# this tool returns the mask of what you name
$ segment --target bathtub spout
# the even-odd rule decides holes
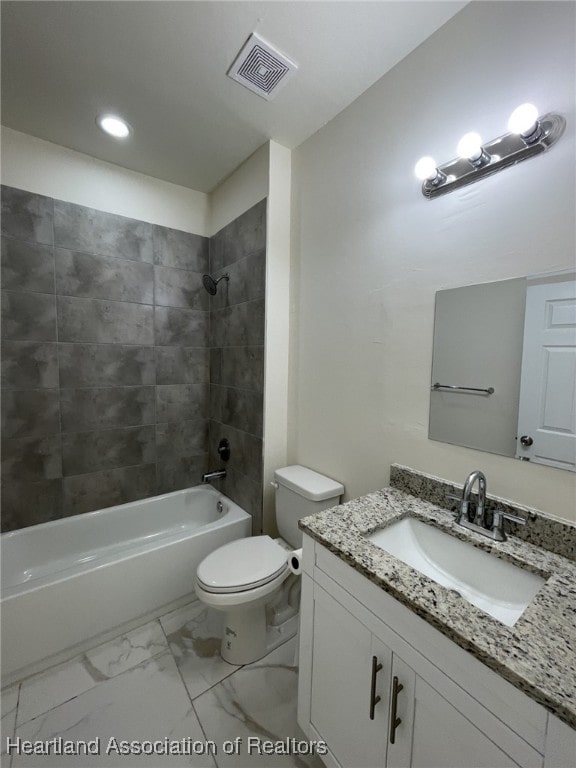
[[[226,470],[224,469],[208,472],[202,475],[202,483],[209,483],[213,480],[226,478]]]

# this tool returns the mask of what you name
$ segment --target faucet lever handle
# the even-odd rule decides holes
[[[458,494],[450,493],[451,494],[446,494],[446,498],[457,502],[458,504],[457,509],[451,509],[455,517],[456,522],[459,522],[463,514],[463,502],[462,495]]]
[[[527,521],[525,518],[502,510],[495,510],[493,514],[492,531],[492,537],[497,541],[506,541],[506,536],[503,525],[505,519],[521,525],[525,525]]]
[[[494,513],[494,525],[505,519],[516,523],[521,525],[525,525],[527,521],[524,517],[507,512],[503,510],[496,510]]]

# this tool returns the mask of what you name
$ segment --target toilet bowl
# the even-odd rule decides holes
[[[268,653],[267,625],[265,607],[280,591],[290,572],[288,564],[288,551],[267,536],[257,536],[235,541],[221,547],[206,557],[197,568],[196,592],[200,600],[208,606],[225,612],[226,617],[221,649],[222,658],[232,664],[246,664]]]
[[[232,664],[246,664],[257,660],[295,634],[298,620],[298,607],[293,599],[294,585],[290,580],[289,556],[293,549],[301,547],[302,535],[297,526],[298,519],[314,512],[336,505],[344,489],[342,485],[305,467],[295,465],[275,471],[276,503],[276,520],[282,538],[274,540],[268,535],[255,536],[234,541],[219,548],[207,556],[198,566],[195,586],[198,597],[205,604],[225,613],[221,653],[222,658]],[[275,621],[271,616],[282,617],[282,622]],[[278,610],[266,610],[275,605]]]

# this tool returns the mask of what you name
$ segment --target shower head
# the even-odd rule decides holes
[[[216,280],[210,275],[204,274],[202,278],[203,285],[207,292],[211,295],[215,295],[217,292],[217,287],[218,283],[222,280],[229,281],[229,275],[226,273]]]

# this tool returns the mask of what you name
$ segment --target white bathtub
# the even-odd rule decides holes
[[[195,573],[200,560],[216,548],[235,539],[250,535],[251,517],[232,501],[209,486],[204,485],[43,524],[4,534],[0,538],[2,561],[1,603],[2,636],[2,683],[7,684],[64,658],[67,651],[76,651],[93,638],[109,635],[111,630],[129,625],[137,619],[160,614],[185,595],[193,599]]]

